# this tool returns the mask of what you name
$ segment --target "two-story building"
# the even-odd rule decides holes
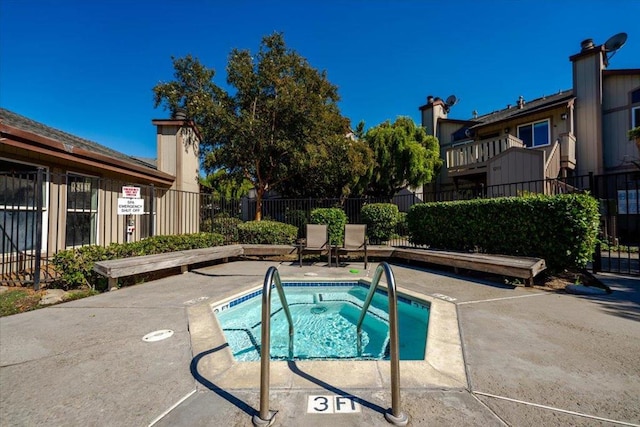
[[[561,185],[541,180],[637,170],[640,164],[638,149],[627,135],[628,130],[640,125],[640,69],[607,70],[609,59],[619,46],[609,42],[596,46],[590,38],[582,42],[580,52],[569,57],[573,65],[573,88],[529,101],[520,96],[501,110],[481,115],[474,113],[470,119],[462,120],[449,118],[448,113],[455,100],[428,97],[426,104],[420,107],[422,125],[428,133],[438,137],[444,166],[432,189],[441,192],[468,188],[485,192],[486,196],[515,195],[515,188],[504,184],[539,181],[539,188],[531,188],[537,192],[554,192],[553,185]]]

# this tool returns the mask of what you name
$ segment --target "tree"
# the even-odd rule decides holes
[[[353,138],[346,138],[341,135],[326,139],[325,143],[312,148],[313,153],[312,160],[302,173],[295,176],[290,180],[284,181],[274,188],[283,196],[293,198],[347,198],[357,190],[359,181],[370,169],[373,165],[373,153],[364,141]]]
[[[286,47],[282,33],[264,36],[256,57],[246,50],[232,49],[227,66],[227,84],[234,90],[229,93],[213,83],[214,70],[208,69],[190,56],[180,59],[173,59],[176,81],[157,84],[154,88],[156,107],[162,103],[172,111],[183,108],[190,119],[194,120],[201,130],[205,141],[201,145],[204,169],[209,172],[224,168],[230,175],[241,175],[252,183],[256,191],[257,203],[256,220],[261,219],[261,201],[266,191],[296,177],[305,176],[305,171],[317,167],[319,159],[318,153],[329,149],[336,138],[346,138],[350,122],[339,113],[337,87],[329,82],[325,72],[320,72],[309,65],[306,59]]]
[[[209,190],[214,197],[229,200],[238,200],[242,197],[248,194],[252,187],[251,183],[244,179],[239,180],[235,177],[231,176],[224,169],[220,169],[216,171],[200,178],[200,184]]]
[[[398,117],[393,124],[388,121],[370,129],[366,132],[364,137],[369,146],[374,151],[375,166],[369,170],[368,179],[367,194],[376,197],[383,197],[390,200],[397,191],[408,186],[416,187],[429,182],[435,177],[442,163],[439,154],[439,144],[437,138],[426,134],[424,128],[416,126],[412,119],[407,117]]]

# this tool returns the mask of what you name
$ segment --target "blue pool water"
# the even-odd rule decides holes
[[[345,359],[384,360],[389,358],[388,298],[386,292],[378,290],[364,319],[362,331],[362,356],[358,357],[356,325],[368,290],[369,283],[349,282],[282,282],[294,323],[294,359]],[[261,319],[261,289],[214,308],[235,359],[241,361],[256,361],[260,359]],[[425,355],[429,310],[424,304],[399,296],[398,301],[400,360],[423,360]],[[288,322],[275,289],[272,293],[271,314],[271,359],[288,359]]]

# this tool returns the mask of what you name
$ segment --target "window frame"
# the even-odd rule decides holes
[[[65,223],[64,246],[68,249],[90,245],[99,245],[99,235],[98,231],[100,199],[100,178],[101,177],[78,172],[68,171],[65,175],[66,179],[65,181],[66,191],[65,204],[64,208],[65,216]],[[88,180],[96,180],[95,191],[95,209],[92,205],[90,208],[69,208],[70,186],[70,177],[89,179]],[[68,232],[69,216],[69,213],[88,213],[95,215],[92,221],[89,243],[80,242],[79,244],[74,244],[75,242],[67,242]],[[91,198],[94,197],[92,193]]]
[[[545,118],[547,119],[538,120],[522,124],[517,126],[517,136],[520,140],[520,129],[526,127],[531,127],[532,143],[531,147],[525,145],[526,148],[531,149],[535,149],[551,145],[551,122],[550,118]],[[547,143],[538,145],[535,144],[535,124],[546,123],[547,127]]]
[[[29,162],[21,161],[4,157],[0,157],[0,161],[33,167],[36,174],[39,167],[43,169],[42,205],[41,244],[41,253],[46,253],[48,245],[49,206],[50,177],[49,168],[45,166]],[[12,205],[0,204],[0,211],[25,212],[36,212],[36,206],[22,205]],[[34,254],[35,250],[33,248],[21,250],[18,246],[18,251],[11,251],[4,253],[0,253],[0,256],[12,255],[21,252],[27,254]]]

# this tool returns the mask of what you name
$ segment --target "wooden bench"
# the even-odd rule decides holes
[[[108,278],[108,289],[111,290],[116,287],[118,278],[144,273],[166,269],[180,267],[183,273],[188,271],[188,265],[217,260],[227,260],[228,258],[242,255],[244,251],[242,245],[229,245],[198,249],[188,250],[159,254],[133,257],[127,258],[104,261],[99,261],[94,264],[93,270],[98,273]]]
[[[539,258],[521,257],[475,253],[470,253],[408,248],[396,248],[392,257],[407,260],[414,260],[433,264],[446,265],[454,268],[455,273],[460,268],[477,271],[524,279],[526,286],[533,286],[533,278],[546,268],[546,264],[544,260]]]
[[[292,255],[297,253],[297,245],[241,245],[232,245],[190,250],[96,262],[92,270],[108,278],[108,290],[117,287],[117,278],[171,268],[180,267],[182,272],[188,271],[188,265],[217,260],[226,260],[231,257],[248,256],[267,256]],[[397,248],[390,246],[378,246],[372,245],[367,248],[369,256],[389,259],[394,258],[404,260],[411,260],[453,267],[456,272],[461,268],[524,279],[527,286],[532,286],[534,277],[546,268],[545,261],[539,258],[517,257],[510,256],[433,250],[414,248]]]

